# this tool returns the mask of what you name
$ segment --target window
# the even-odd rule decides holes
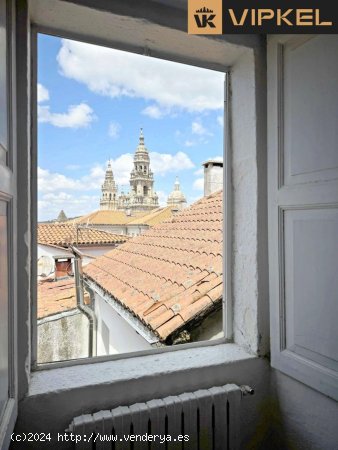
[[[66,252],[68,258],[58,259],[58,267],[48,273],[40,271],[38,275],[38,355],[53,355],[52,362],[81,357],[87,341],[88,356],[106,355],[106,327],[110,336],[112,353],[123,353],[224,338],[223,315],[222,233],[223,229],[223,147],[224,73],[101,47],[75,41],[38,34],[37,118],[38,122],[38,266]],[[145,73],[154,83],[144,86],[136,82],[135,78]],[[121,228],[130,228],[129,238],[120,239]],[[53,341],[53,353],[47,351],[53,333],[59,337]],[[70,322],[74,327],[73,332],[59,333],[62,327],[71,328]],[[94,154],[92,150],[93,142],[99,143]],[[131,130],[135,123],[141,123],[142,127]],[[66,94],[55,96],[54,89]],[[74,270],[68,268],[71,256]],[[109,149],[112,158],[105,159]],[[105,327],[98,324],[104,319]]]
[[[200,67],[205,67],[225,72],[232,66],[231,73],[232,96],[231,101],[226,103],[226,107],[232,110],[232,146],[234,155],[246,155],[246,161],[252,165],[252,173],[255,173],[257,145],[264,149],[264,139],[256,124],[261,124],[262,116],[256,117],[256,107],[263,107],[259,99],[264,98],[256,95],[265,83],[258,79],[258,83],[252,83],[247,74],[254,74],[254,64],[265,62],[258,54],[253,57],[253,49],[260,45],[258,38],[253,37],[247,48],[243,47],[241,41],[235,45],[226,39],[221,43],[208,39],[196,38],[196,46],[182,33],[182,46],[179,52],[174,41],[168,37],[159,43],[161,50],[158,55],[168,56],[168,48],[173,47],[176,61],[189,62]],[[226,300],[226,338],[249,348],[254,352],[259,349],[264,353],[266,334],[262,327],[266,320],[261,321],[259,331],[256,325],[249,330],[243,322],[243,308],[247,307],[248,313],[256,317],[254,310],[257,306],[257,291],[254,274],[265,270],[264,265],[259,262],[253,250],[251,265],[242,265],[240,252],[230,246],[224,254],[225,262]],[[244,205],[240,198],[248,191],[253,195],[256,191],[255,176],[246,184],[239,184],[241,177],[238,172],[240,168],[237,163],[231,166],[232,155],[227,151],[226,169],[225,214],[225,241],[230,243],[232,235],[236,245],[240,243],[248,249],[258,248],[251,242],[256,233],[249,234],[238,226],[232,231],[232,217],[231,204],[241,204],[243,208],[235,212],[248,217],[256,217],[257,209],[261,210],[261,230],[264,225],[264,205],[253,201]],[[86,19],[86,31],[95,37],[94,41],[99,42],[101,38],[110,45],[114,42],[118,47],[130,49],[129,45],[125,46],[118,42],[124,40],[123,34],[114,37],[115,30],[119,28],[119,19],[115,22],[117,26],[106,29],[99,39],[100,27],[95,27],[106,15],[99,14],[94,23],[91,19],[91,11],[75,5],[68,5],[70,9],[74,9]],[[19,234],[22,244],[21,255],[27,254],[28,245],[23,237],[29,227],[29,213],[28,206],[31,202],[21,184],[18,192],[21,230]],[[23,277],[20,287],[20,294],[29,304],[28,288],[29,284],[24,264],[25,258],[19,261],[19,272]],[[26,155],[29,132],[24,118],[20,118],[20,153]],[[29,306],[20,309],[22,320],[20,330],[21,342],[26,341],[28,346],[26,323],[30,322]],[[75,10],[73,14],[67,14],[67,21],[71,22],[70,28],[85,40],[88,38],[71,18],[76,16]],[[236,281],[236,275],[240,271],[240,276],[252,280],[250,289],[244,292]],[[29,73],[26,63],[25,44],[22,44],[19,74]],[[32,365],[36,367],[36,327],[33,319],[33,330]],[[44,12],[40,10],[40,16],[34,19],[36,25],[44,21],[44,31],[48,30],[49,19],[44,16]],[[28,91],[25,75],[20,76],[20,84],[23,90],[23,99]],[[21,168],[20,176],[21,180],[28,180],[27,165]],[[59,34],[66,34],[65,23],[57,21],[53,23],[61,30]],[[246,122],[247,135],[251,136],[249,140],[242,140],[243,122]],[[27,384],[26,374],[20,375],[22,390]],[[33,175],[32,204],[34,209],[36,195]],[[265,173],[260,167],[259,181],[263,186]],[[241,92],[246,92],[245,110],[243,110]],[[234,197],[228,188],[232,182],[235,186]],[[29,351],[27,347],[21,349],[23,355],[29,356]],[[36,305],[32,304],[32,317],[36,317]],[[33,32],[33,58],[35,54],[35,37]],[[236,318],[234,323],[242,325],[233,327],[232,317]],[[36,291],[33,278],[33,298]],[[35,139],[34,126],[33,128],[33,145]],[[231,283],[231,271],[235,278]],[[265,286],[260,286],[259,293],[263,290]],[[139,26],[134,22],[135,29]],[[201,48],[205,49],[202,56]],[[34,70],[31,76],[35,77]],[[258,341],[258,333],[261,337]],[[161,352],[166,350],[161,348]]]
[[[37,7],[37,2],[32,0],[29,15],[24,3],[18,11],[16,18],[21,28],[15,44],[19,111],[17,115],[17,139],[20,156],[17,161],[18,174],[17,193],[17,232],[10,230],[13,243],[17,242],[19,258],[12,272],[18,277],[17,290],[20,301],[16,337],[20,347],[17,360],[18,390],[12,398],[23,398],[28,391],[28,385],[31,374],[27,363],[31,357],[33,370],[36,368],[37,352],[36,322],[37,318],[36,301],[30,305],[31,298],[36,298],[35,247],[37,241],[36,232],[36,173],[28,170],[36,165],[36,153],[30,154],[30,145],[36,148],[36,123],[28,120],[31,101],[31,85],[35,99],[36,72],[34,64],[30,65],[31,58],[36,62],[36,30],[72,37],[77,36],[85,41],[105,44],[119,48],[171,59],[181,62],[225,72],[231,67],[231,101],[227,103],[227,108],[231,108],[232,126],[232,152],[227,152],[227,159],[232,153],[233,164],[229,164],[232,158],[226,160],[226,185],[234,184],[234,191],[227,189],[225,193],[225,241],[229,241],[229,236],[234,236],[234,252],[230,246],[225,254],[226,310],[227,338],[256,352],[264,353],[264,340],[266,335],[262,323],[263,314],[258,299],[264,298],[264,285],[255,283],[257,273],[260,281],[267,275],[262,260],[266,261],[265,255],[257,259],[256,249],[265,247],[256,245],[257,231],[255,227],[256,218],[260,220],[260,237],[264,224],[264,207],[256,196],[257,190],[262,194],[264,187],[264,164],[255,165],[257,161],[264,162],[264,157],[258,154],[264,147],[264,114],[255,115],[264,107],[264,82],[256,68],[264,64],[264,49],[260,36],[251,36],[244,40],[242,36],[224,36],[222,40],[199,37],[192,38],[172,26],[170,17],[163,11],[164,5],[157,5],[164,20],[160,26],[144,8],[135,9],[135,15],[147,19],[147,23],[130,16],[126,9],[121,17],[112,2],[110,11],[83,7],[76,3],[55,2],[52,24],[49,9]],[[65,396],[57,395],[60,404],[69,414],[82,408],[83,397],[72,395],[72,389]],[[215,352],[208,348],[208,354],[213,353],[215,366],[225,362],[226,356],[225,346],[220,346]],[[86,365],[78,368],[71,367],[64,370],[80,369],[81,378],[91,383],[90,368],[97,370],[97,366]],[[16,402],[12,401],[13,417],[5,423],[5,439],[14,427]],[[95,408],[103,408],[102,389],[95,391]],[[247,228],[238,226],[238,215],[249,218],[251,234]],[[199,386],[189,383],[197,377],[187,378],[181,388],[193,390]],[[177,23],[181,23],[182,10],[172,8],[171,12]],[[48,416],[53,424],[59,423],[58,411],[49,411]],[[251,174],[243,183],[242,161]],[[250,316],[259,318],[259,328],[255,320],[246,326],[244,321]],[[249,191],[252,201],[246,203],[241,200]],[[242,278],[250,281],[250,286],[243,289]],[[53,369],[38,375],[53,377]],[[234,226],[232,231],[232,218],[231,203],[234,210]],[[166,360],[172,361],[173,353],[167,353]],[[74,361],[66,365],[80,364],[84,361]],[[32,104],[33,118],[35,113],[35,100]],[[153,352],[165,352],[164,347]],[[171,364],[172,371],[176,370],[176,364]],[[209,380],[213,379],[213,373],[211,369]],[[28,414],[26,419],[36,419]],[[50,368],[59,367],[55,362]],[[204,352],[199,349],[193,355]],[[47,396],[39,396],[44,402]],[[243,258],[251,263],[245,265]],[[10,91],[11,100],[15,98]],[[175,350],[183,348],[176,345]],[[243,123],[246,131],[243,135]],[[0,176],[0,183],[5,180]],[[242,256],[243,247],[246,252]],[[58,380],[54,379],[52,385]]]

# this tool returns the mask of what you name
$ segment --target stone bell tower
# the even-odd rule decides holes
[[[150,168],[150,161],[149,154],[144,142],[144,137],[142,128],[141,127],[139,142],[134,155],[134,162],[133,160],[134,167],[130,175],[130,187],[128,208],[133,212],[142,211],[149,211],[158,207],[158,197],[154,189],[154,182],[153,173]]]
[[[109,160],[105,175],[105,179],[101,189],[102,192],[100,202],[100,210],[117,210],[118,202],[118,188],[115,182],[113,173],[110,161]]]

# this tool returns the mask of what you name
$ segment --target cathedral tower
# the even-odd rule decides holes
[[[102,191],[100,202],[100,210],[117,210],[118,202],[118,189],[114,179],[114,177],[110,161],[109,160],[105,175],[105,179],[101,189]]]
[[[158,197],[154,189],[154,184],[153,173],[150,168],[150,161],[149,154],[144,142],[143,131],[141,127],[139,142],[134,155],[134,162],[133,160],[134,167],[130,175],[130,191],[128,201],[128,208],[131,212],[144,211],[149,211],[158,207]]]
[[[167,206],[172,206],[174,210],[175,209],[179,210],[180,211],[186,207],[187,203],[186,199],[183,193],[180,188],[180,183],[178,178],[177,176],[174,185],[174,189],[169,195],[167,201]]]

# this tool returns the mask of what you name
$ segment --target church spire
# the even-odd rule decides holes
[[[141,126],[140,130],[139,143],[139,145],[144,145],[144,140],[143,129]]]
[[[139,142],[137,148],[136,147],[135,158],[138,154],[142,153],[146,155],[144,155],[145,157],[148,155],[148,151],[146,147],[145,148],[145,143],[143,131],[143,128],[140,128]]]
[[[105,174],[105,178],[101,190],[102,191],[100,203],[100,210],[117,210],[117,199],[118,189],[114,179],[113,171],[112,169],[111,162],[109,159],[107,167]]]

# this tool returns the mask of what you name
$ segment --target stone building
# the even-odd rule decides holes
[[[174,185],[174,189],[169,195],[167,201],[167,206],[170,206],[174,209],[181,210],[186,207],[187,203],[185,196],[181,190],[180,187],[180,183],[178,178],[177,176]]]
[[[110,161],[108,164],[102,189],[102,193],[100,203],[100,210],[115,210],[135,212],[147,212],[159,207],[158,197],[154,189],[154,180],[153,173],[150,168],[150,160],[148,151],[144,143],[144,137],[142,127],[141,129],[139,142],[134,155],[134,167],[131,172],[130,177],[130,192],[126,194],[123,192],[118,196],[118,188],[114,180],[114,177]]]
[[[115,182],[113,173],[110,161],[109,160],[105,175],[105,179],[101,189],[102,192],[100,202],[100,210],[117,210],[118,202],[118,188]]]

